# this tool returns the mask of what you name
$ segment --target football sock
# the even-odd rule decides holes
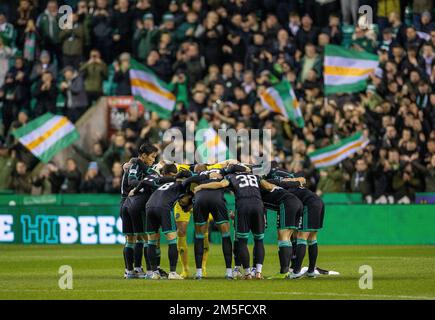
[[[124,260],[125,270],[127,270],[127,264],[125,252],[125,247],[124,245],[123,252],[123,258]]]
[[[255,265],[260,264],[262,265],[264,261],[265,253],[264,243],[263,238],[264,238],[264,234],[260,235],[254,235],[254,243]]]
[[[226,269],[231,268],[232,264],[232,249],[231,236],[229,232],[222,234],[222,249],[224,257]]]
[[[148,241],[145,241],[144,244],[143,251],[146,265],[146,269],[147,271],[151,270],[151,266],[149,257],[148,252]]]
[[[155,240],[148,240],[148,254],[151,267],[152,272],[153,271],[157,271],[157,257],[156,250],[157,246],[156,245],[157,241]]]
[[[291,268],[295,269],[294,268],[296,261],[296,252],[297,244],[297,240],[296,238],[292,238],[291,243],[292,247],[291,258]]]
[[[307,240],[303,239],[297,239],[296,256],[295,267],[294,265],[293,273],[298,273],[301,271],[301,267],[305,256],[307,243]]]
[[[134,247],[135,245],[136,244],[127,242],[125,245],[124,249],[124,253],[126,262],[126,265],[128,270],[131,271],[133,270],[134,256]]]
[[[146,241],[142,240],[137,240],[137,241],[134,248],[134,267],[136,268],[140,268],[142,265],[142,261],[144,242]]]
[[[177,240],[178,239],[171,239],[173,240],[168,240],[168,255],[170,268],[170,272],[176,272],[176,268],[178,259]]]
[[[288,240],[279,240],[278,243],[279,249],[278,254],[279,252],[280,269],[280,273],[283,274],[288,272],[289,270],[290,258],[291,260],[292,245],[290,241]]]
[[[205,233],[204,234],[204,241],[202,263],[202,269],[205,270],[206,270],[207,260],[208,260],[209,248],[210,244],[209,243],[209,233],[207,232]]]
[[[261,273],[262,271],[262,266],[264,265],[260,264],[256,264],[256,271],[257,273]]]
[[[318,249],[317,240],[309,240],[308,243],[309,264],[308,271],[309,273],[313,273],[315,269],[317,257],[318,255]]]
[[[156,262],[157,268],[160,268],[161,260],[161,256],[160,243],[158,247],[156,243]]]
[[[247,244],[248,239],[246,238],[239,238],[238,240],[238,244],[239,248],[238,251],[238,255],[240,259],[241,264],[242,264],[244,269],[250,269],[250,261],[249,252]]]
[[[235,238],[234,241],[233,248],[233,252],[235,264],[235,266],[241,266],[241,264],[238,252],[239,252],[239,243],[237,238]]]
[[[186,236],[180,237],[180,235],[177,239],[177,245],[180,257],[183,272],[188,272],[188,248],[186,238]]]
[[[202,265],[204,250],[204,234],[195,233],[194,251],[195,255],[195,260],[196,268],[198,269],[202,269]]]

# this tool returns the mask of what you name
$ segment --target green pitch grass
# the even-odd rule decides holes
[[[323,268],[339,271],[341,276],[324,276],[314,279],[305,278],[298,280],[223,280],[224,268],[220,245],[215,245],[211,247],[207,270],[208,278],[201,281],[190,280],[174,281],[163,280],[157,281],[136,279],[123,280],[122,246],[86,246],[74,245],[68,246],[0,245],[0,299],[435,299],[435,246],[320,246],[318,265]],[[269,244],[266,248],[266,259],[264,269],[265,276],[270,276],[278,270],[277,247]],[[61,265],[70,265],[73,270],[73,290],[61,290],[58,285],[59,277],[58,270]],[[363,290],[359,289],[359,268],[362,264],[373,267],[373,290]],[[162,246],[162,265],[167,271],[166,246]],[[193,247],[189,247],[190,263],[193,272]]]

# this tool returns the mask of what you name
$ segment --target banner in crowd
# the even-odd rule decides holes
[[[273,112],[281,114],[288,119],[293,122],[296,126],[300,127],[304,127],[304,121],[303,116],[293,89],[290,84],[287,80],[283,80],[277,84],[265,90],[260,96],[263,107]]]
[[[157,77],[152,70],[132,59],[130,63],[130,69],[129,74],[130,76],[131,90],[134,97],[152,111],[156,112],[161,118],[169,118],[175,108],[176,100],[176,96],[171,91],[168,85]]]
[[[31,121],[27,124],[19,128],[12,133],[32,154],[46,164],[59,152],[70,145],[79,138],[79,134],[74,125],[66,116],[54,115],[51,113],[47,113]]]
[[[377,55],[372,54],[362,51],[351,50],[340,46],[332,45],[328,45],[325,47],[324,70],[324,76],[325,94],[327,95],[337,93],[350,93],[362,91],[366,88],[369,75],[377,68],[379,63]]]
[[[200,154],[201,162],[206,163],[213,163],[217,162],[231,158],[226,143],[219,136],[217,131],[210,125],[206,119],[202,118],[198,123],[197,128],[197,132],[202,132],[201,136],[195,137],[196,142],[197,152]]]
[[[311,161],[317,169],[318,168],[332,166],[337,164],[351,155],[360,150],[364,148],[370,142],[367,138],[363,136],[361,132],[355,134],[336,143],[315,151],[309,154],[308,155]]]

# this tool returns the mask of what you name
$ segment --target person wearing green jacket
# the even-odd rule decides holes
[[[317,192],[316,192],[319,196],[324,193],[339,193],[344,191],[343,188],[344,182],[343,173],[337,166],[333,166],[325,170],[320,170],[320,179],[317,188]]]
[[[41,48],[55,54],[56,58],[59,60],[61,57],[61,51],[59,35],[61,30],[60,29],[59,22],[60,16],[58,12],[58,6],[57,1],[51,0],[47,2],[46,10],[40,14],[37,20],[37,27],[39,34],[41,38]]]
[[[63,60],[63,66],[72,66],[77,69],[79,68],[79,65],[83,58],[84,54],[85,47],[88,42],[88,33],[84,22],[80,21],[78,15],[74,13],[73,16],[73,25],[72,29],[65,29],[61,31],[59,37],[62,44]]]
[[[103,95],[103,84],[104,80],[108,78],[108,68],[105,62],[101,60],[101,55],[99,51],[93,48],[90,53],[90,59],[85,63],[81,66],[80,71],[84,78],[85,84],[85,88],[88,96],[88,100],[91,104],[95,102],[99,97]]]
[[[133,41],[136,46],[136,56],[141,62],[145,62],[148,55],[151,50],[157,46],[160,36],[161,30],[157,29],[154,24],[154,19],[152,13],[148,13],[143,16],[143,21],[139,21],[137,24],[137,29],[133,37]]]

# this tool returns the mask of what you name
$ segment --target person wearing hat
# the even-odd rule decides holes
[[[421,24],[422,16],[424,12],[428,12],[428,13],[432,12],[434,5],[433,0],[414,0],[412,5],[413,21],[413,25],[420,29]]]
[[[168,12],[169,13],[165,13],[162,18],[162,23],[160,27],[161,31],[164,32],[171,34],[171,37],[173,37],[175,33],[175,23],[174,16],[173,14]]]
[[[162,31],[155,27],[154,21],[154,17],[152,13],[147,13],[143,15],[143,20],[137,23],[137,28],[135,32],[133,37],[133,41],[136,47],[136,56],[140,61],[145,62],[147,57],[151,50],[158,42],[161,32]]]
[[[87,171],[81,184],[80,189],[81,193],[100,193],[104,192],[105,179],[104,178],[99,171],[99,167],[97,162],[90,162]]]
[[[430,34],[431,31],[435,30],[435,24],[432,20],[432,16],[430,12],[428,11],[424,11],[421,16],[420,25],[417,26],[417,30],[424,33],[429,34]]]

